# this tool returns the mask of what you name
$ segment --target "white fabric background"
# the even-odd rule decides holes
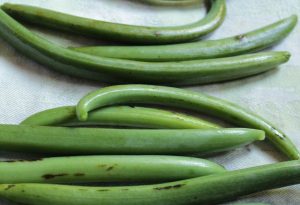
[[[90,91],[99,88],[103,85],[65,76],[48,70],[43,66],[37,64],[22,56],[0,39],[0,123],[14,124],[34,113],[46,109],[64,105],[73,105],[85,94]],[[287,133],[300,148],[299,132],[300,128],[300,44],[300,26],[298,25],[292,34],[272,50],[289,50],[293,55],[290,61],[279,69],[262,75],[228,83],[187,88],[192,90],[201,91],[216,96],[228,99],[258,113],[275,124]],[[119,0],[9,0],[0,0],[0,3],[9,2],[26,3],[41,6],[87,17],[123,23],[145,25],[178,25],[192,22],[204,16],[204,9],[202,3],[196,6],[183,8],[175,8],[148,6],[133,1]],[[216,39],[233,35],[252,30],[293,14],[300,14],[300,0],[227,0],[228,8],[228,14],[222,27],[208,38]],[[230,170],[259,165],[285,160],[270,146],[263,142],[212,158]],[[282,205],[286,204],[293,205],[300,204],[300,186],[294,186],[278,190],[268,191],[248,197],[243,201],[260,202],[268,202],[272,204]],[[83,45],[99,43],[101,41],[94,41],[56,32],[45,31],[44,34],[54,41],[67,45]],[[0,152],[0,158],[21,157],[15,154]],[[7,204],[1,201],[0,205]]]

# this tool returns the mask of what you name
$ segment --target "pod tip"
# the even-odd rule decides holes
[[[289,52],[285,52],[284,54],[286,58],[286,62],[287,61],[290,59],[291,55],[291,53]]]
[[[280,57],[278,58],[282,60],[280,61],[287,62],[288,62],[291,56],[291,53],[287,51],[282,51],[278,52],[278,53]]]
[[[296,14],[294,14],[289,17],[296,21],[298,21],[298,15]]]
[[[257,136],[257,138],[260,142],[261,141],[265,140],[266,136],[265,132],[261,130],[257,131],[259,132]]]
[[[295,14],[294,14],[287,18],[288,21],[291,26],[291,30],[292,29],[297,25],[298,20],[298,16]]]
[[[86,121],[88,117],[88,113],[84,112],[80,113],[78,115],[78,120],[82,121]]]

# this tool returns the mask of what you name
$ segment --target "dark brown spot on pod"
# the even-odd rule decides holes
[[[75,173],[74,176],[81,177],[86,175],[83,173]]]
[[[114,169],[114,166],[111,166],[109,167],[105,170],[110,171]]]
[[[239,41],[241,41],[247,36],[244,34],[242,34],[235,37],[235,39]]]
[[[118,164],[113,164],[115,165],[112,165],[108,167],[107,167],[106,171],[110,171],[114,169],[117,165]]]
[[[153,189],[157,190],[164,190],[177,189],[182,187],[186,184],[176,184],[178,185],[169,186],[161,187],[157,187]]]
[[[57,177],[61,177],[69,175],[65,173],[60,173],[62,174],[46,174],[42,176],[44,179],[49,180],[56,178]]]
[[[7,186],[4,190],[6,191],[16,186],[14,185],[7,185]]]
[[[2,162],[5,162],[9,163],[22,162],[31,162],[40,161],[44,160],[41,158],[37,158],[39,159],[28,159],[24,160],[26,159],[12,160],[8,160]]]

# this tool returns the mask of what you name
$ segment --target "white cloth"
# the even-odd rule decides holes
[[[103,85],[62,75],[47,69],[26,58],[21,55],[0,39],[0,123],[14,124],[34,113],[42,110],[64,105],[74,105],[83,95],[92,90],[99,88]],[[300,148],[300,81],[300,26],[298,25],[291,35],[280,44],[271,49],[276,50],[286,50],[292,52],[292,57],[290,61],[276,70],[265,74],[233,82],[204,86],[190,87],[190,89],[207,93],[230,100],[257,113],[272,122],[286,132]],[[115,22],[144,25],[179,25],[194,21],[204,16],[204,5],[182,8],[175,8],[148,6],[133,1],[117,0],[39,0],[0,0],[0,3],[10,2],[36,5],[83,16]],[[231,36],[255,29],[268,24],[292,14],[300,14],[300,0],[227,0],[228,14],[223,25],[208,38],[215,39]],[[264,143],[257,143],[244,148],[211,158],[231,170],[260,165],[275,162],[283,159],[272,147]],[[245,201],[264,202],[280,205],[293,205],[300,204],[300,185],[261,193],[246,198]],[[92,45],[100,42],[54,31],[51,32],[44,30],[50,39],[65,45]],[[18,157],[23,156],[9,153],[0,153],[0,158]],[[1,201],[0,205],[7,204]]]

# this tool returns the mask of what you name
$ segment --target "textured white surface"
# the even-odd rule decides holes
[[[22,56],[0,39],[0,123],[14,124],[34,113],[42,110],[59,106],[75,104],[83,95],[90,91],[98,88],[103,85],[69,77],[50,71]],[[220,97],[228,99],[258,113],[275,124],[292,137],[296,144],[300,147],[299,133],[300,129],[300,66],[300,26],[298,25],[293,33],[279,45],[272,50],[289,50],[293,55],[290,61],[277,70],[258,76],[228,83],[188,88],[198,91],[202,91]],[[148,6],[133,1],[117,0],[39,0],[0,0],[0,3],[9,2],[26,3],[98,19],[105,19],[109,21],[145,25],[177,25],[191,22],[203,17],[204,9],[202,3],[196,6],[183,8],[175,8]],[[215,39],[234,35],[260,27],[295,13],[300,14],[300,0],[227,0],[228,8],[228,15],[222,27],[208,38]],[[212,158],[212,159],[224,165],[229,169],[236,169],[275,162],[283,159],[267,144],[260,143]],[[263,202],[280,205],[293,205],[300,204],[300,186],[293,186],[288,188],[261,193],[245,198],[246,201]],[[57,42],[67,45],[93,44],[98,42],[57,32],[47,32],[48,37]],[[10,153],[0,153],[0,158],[21,157]],[[1,201],[1,205],[7,204]]]

